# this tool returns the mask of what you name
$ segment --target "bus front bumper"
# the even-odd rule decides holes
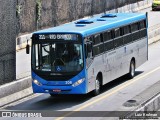
[[[32,86],[34,94],[35,93],[43,93],[58,94],[86,94],[87,92],[86,85],[86,81],[83,81],[80,85],[76,86],[69,85],[67,86],[52,86],[42,85],[40,86],[36,84],[32,81]]]

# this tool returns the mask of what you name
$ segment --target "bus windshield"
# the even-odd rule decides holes
[[[82,70],[83,66],[83,58],[82,49],[82,45],[77,43],[71,42],[65,42],[65,41],[63,42],[44,43],[38,44],[33,44],[32,59],[32,66],[34,70],[50,72],[54,73],[71,72],[77,72]]]

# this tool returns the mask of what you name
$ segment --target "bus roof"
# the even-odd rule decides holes
[[[102,17],[102,14],[96,15],[90,18],[76,21],[65,24],[55,27],[54,27],[47,29],[38,31],[33,34],[35,34],[60,33],[74,33],[83,35],[84,37],[87,36],[88,36],[101,32],[121,26],[128,24],[144,19],[146,19],[146,14],[142,13],[115,13],[113,14],[104,14],[103,13],[104,17]]]

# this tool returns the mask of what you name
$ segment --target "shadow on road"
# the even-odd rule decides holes
[[[115,87],[129,80],[133,80],[132,79],[128,79],[128,77],[129,76],[125,75],[112,81],[108,83],[102,87],[102,93],[107,91],[110,90],[110,89]],[[136,71],[135,74],[135,76],[137,76],[143,73],[143,71]]]

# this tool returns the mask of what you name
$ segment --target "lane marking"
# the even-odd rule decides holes
[[[133,80],[129,82],[124,84],[124,85],[116,89],[109,93],[108,93],[105,95],[95,100],[88,103],[89,104],[84,105],[81,107],[74,110],[73,111],[66,114],[61,117],[56,118],[55,120],[61,120],[70,115],[76,113],[76,112],[88,107],[88,106],[93,105],[93,104],[102,100],[105,98],[106,98],[112,95],[120,90],[121,90],[126,87],[139,80],[146,77],[155,72],[159,70],[160,70],[160,66],[155,69],[141,76],[134,79],[131,79]]]

